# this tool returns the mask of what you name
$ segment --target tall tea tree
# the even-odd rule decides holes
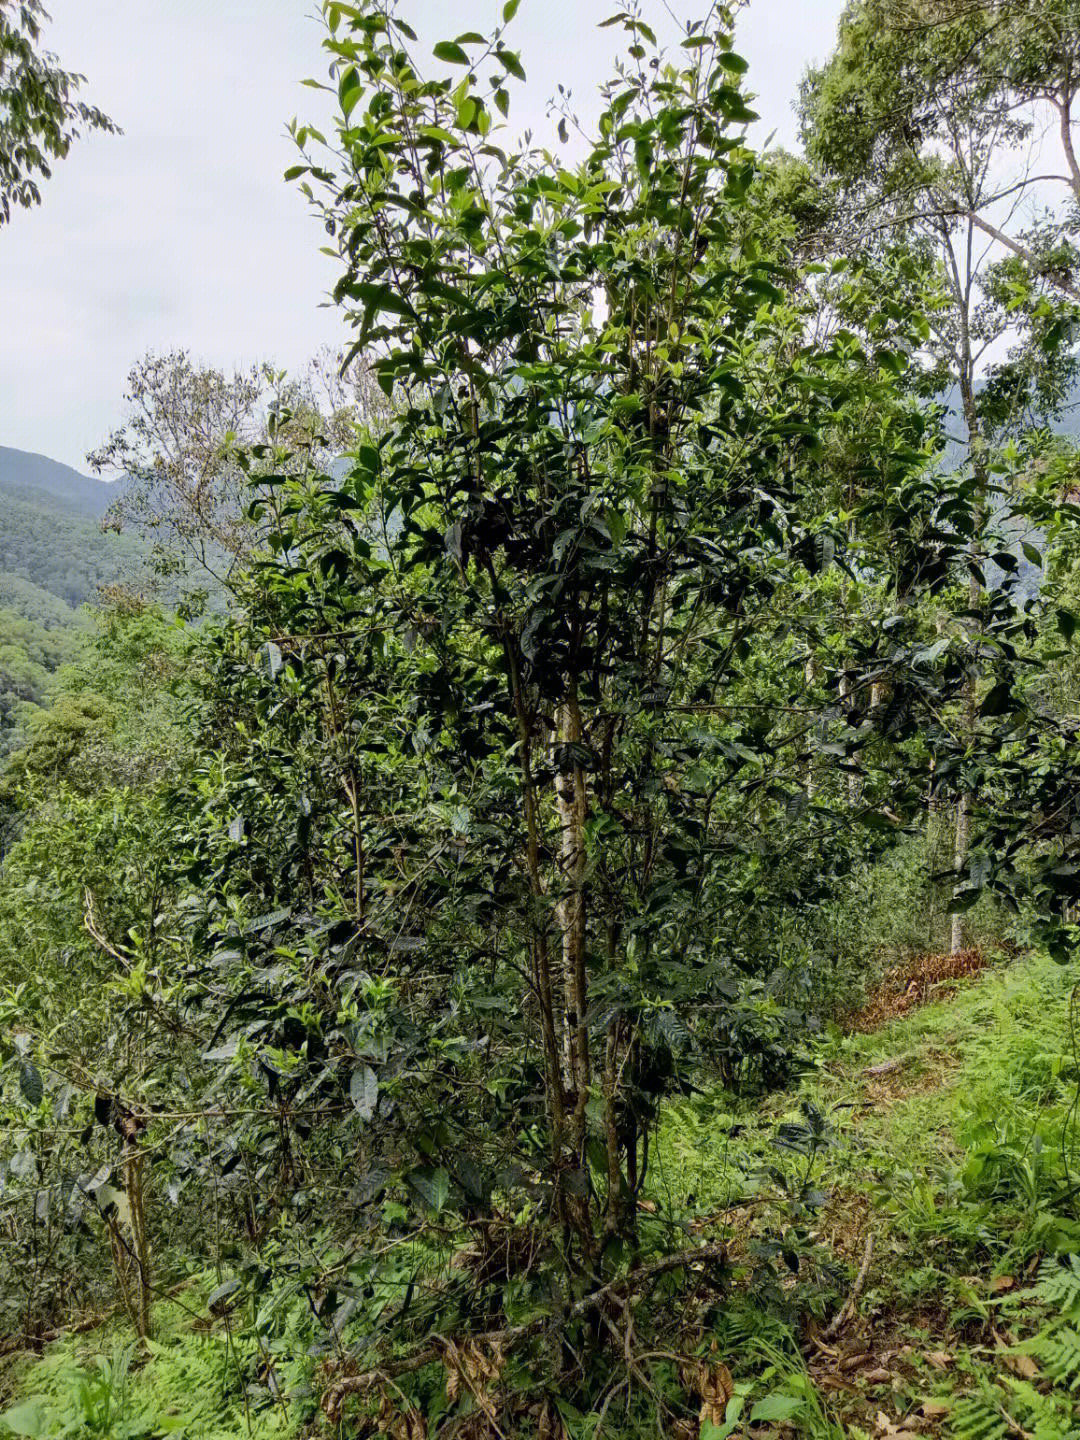
[[[916,338],[905,314],[855,303],[859,323],[811,344],[814,287],[789,284],[779,229],[763,261],[749,221],[756,180],[726,13],[689,28],[676,61],[660,57],[647,25],[620,11],[628,58],[605,93],[598,135],[573,168],[544,152],[499,149],[496,125],[522,64],[503,36],[461,35],[434,47],[441,77],[425,79],[414,32],[381,4],[326,6],[339,115],[334,146],[301,127],[301,177],[341,255],[339,295],[396,406],[383,432],[359,435],[347,474],[268,436],[248,457],[264,547],[245,582],[246,615],[220,628],[191,805],[180,805],[177,843],[193,886],[184,908],[193,962],[183,981],[194,1028],[213,1026],[206,1060],[216,1109],[227,1085],[254,1104],[244,1149],[253,1155],[252,1229],[280,1225],[289,1257],[330,1241],[356,1297],[416,1266],[400,1306],[362,1307],[367,1358],[331,1387],[326,1406],[335,1418],[348,1392],[444,1417],[483,1371],[483,1409],[505,1433],[553,1430],[551,1393],[598,1415],[612,1387],[626,1387],[639,1434],[659,1431],[648,1370],[688,1343],[679,1306],[630,1302],[723,1255],[720,1241],[693,1247],[639,1202],[663,1095],[720,1046],[728,1075],[759,1061],[759,1037],[738,1005],[740,980],[763,977],[762,935],[777,886],[754,880],[781,858],[812,905],[850,861],[851,808],[828,768],[868,746],[876,725],[866,696],[886,674],[891,702],[878,707],[888,746],[918,739],[931,705],[948,711],[968,672],[925,650],[913,596],[942,583],[963,541],[942,504],[960,502],[925,472],[927,425],[892,384]],[[803,658],[836,630],[836,557],[868,579],[846,712],[823,686],[806,693]],[[881,766],[860,791],[859,810],[890,833],[912,789]],[[856,459],[865,473],[837,481],[835,457]],[[704,1269],[694,1293],[717,1294],[718,1272]],[[812,798],[804,787],[808,752],[819,765]],[[788,834],[815,854],[802,865]]]
[[[572,172],[547,153],[506,153],[494,144],[493,114],[508,107],[506,84],[522,67],[503,39],[466,35],[434,47],[455,78],[423,80],[408,27],[380,6],[327,8],[342,117],[338,169],[312,172],[330,191],[324,214],[348,268],[337,289],[385,381],[401,395],[401,416],[378,447],[363,452],[353,480],[399,534],[387,561],[373,551],[384,628],[409,629],[442,665],[430,729],[445,730],[446,710],[482,698],[474,743],[513,761],[523,830],[509,835],[506,863],[521,858],[528,890],[514,905],[543,1051],[554,1207],[585,1269],[596,1266],[603,1234],[624,1228],[626,1184],[617,1091],[647,974],[677,932],[668,896],[690,798],[675,780],[675,753],[692,747],[686,712],[721,701],[723,650],[737,650],[808,535],[796,485],[845,364],[805,353],[798,312],[784,307],[766,266],[732,246],[733,226],[754,172],[737,130],[751,117],[734,81],[744,66],[731,52],[728,17],[718,10],[686,36],[681,63],[650,62],[656,44],[648,27],[629,13],[614,17],[630,34],[629,64],[608,91],[597,144]],[[583,1168],[594,1096],[609,1160],[599,1233]],[[597,1036],[597,990],[604,996],[605,1025]]]

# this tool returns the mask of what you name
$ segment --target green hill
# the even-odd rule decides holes
[[[141,566],[143,549],[133,538],[102,530],[101,523],[110,499],[110,486],[45,457],[0,446],[0,756],[10,747],[14,734],[46,696],[52,676],[62,663],[76,658],[92,623],[78,608],[95,597],[100,587],[134,578]]]
[[[0,447],[0,587],[14,578],[24,580],[73,607],[93,598],[99,586],[118,582],[135,572],[143,552],[132,538],[102,531],[101,522],[110,500],[109,487],[41,456]],[[22,603],[33,603],[25,594]]]
[[[94,519],[100,519],[110,502],[112,486],[103,481],[85,476],[68,466],[39,454],[0,446],[0,491],[35,504],[52,501],[64,508]]]

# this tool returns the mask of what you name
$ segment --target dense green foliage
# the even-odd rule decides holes
[[[50,627],[26,618],[14,610],[0,607],[0,749],[27,718],[27,707],[39,707],[48,694],[50,679],[61,665],[77,657],[88,623],[72,612],[67,623]]]
[[[20,578],[75,607],[94,598],[99,586],[116,584],[130,575],[141,556],[141,547],[121,536],[103,531],[99,522],[44,497],[26,498],[0,491],[0,573],[9,584],[9,577]]]
[[[102,530],[100,522],[110,492],[103,486],[45,458],[11,450],[0,450],[0,754],[5,754],[33,712],[48,696],[56,670],[79,655],[92,622],[79,608],[98,599],[102,588],[131,582],[139,573],[144,552],[137,542]]]
[[[626,48],[576,160],[502,142],[521,61],[500,27],[438,42],[429,79],[414,32],[395,10],[326,4],[333,133],[296,126],[298,180],[334,244],[340,302],[385,405],[322,409],[276,376],[270,411],[252,418],[258,390],[168,355],[133,371],[134,417],[100,458],[136,457],[136,518],[195,556],[227,555],[231,607],[191,626],[121,592],[77,645],[45,594],[28,534],[11,531],[8,595],[35,614],[11,629],[10,684],[38,701],[0,778],[5,841],[0,894],[0,1327],[23,1347],[84,1312],[114,1326],[112,1351],[89,1365],[68,1340],[16,1382],[21,1401],[2,1421],[15,1434],[383,1433],[397,1440],[758,1435],[843,1433],[804,1360],[858,1312],[899,1334],[996,1336],[993,1294],[1010,1294],[1008,1353],[1042,1366],[1011,1391],[978,1361],[946,1406],[956,1433],[1074,1435],[1045,1378],[1071,1385],[1076,1252],[1073,1019],[1080,792],[1075,457],[1046,427],[1073,367],[1073,302],[1018,271],[951,273],[956,213],[931,232],[891,213],[880,243],[851,244],[852,205],[893,172],[844,174],[835,96],[873,90],[881,6],[852,5],[837,58],[807,86],[810,161],[751,153],[749,108],[727,9],[688,25],[670,56],[635,9],[617,12]],[[1026,954],[956,1001],[874,1039],[838,1031],[888,968],[965,937],[991,954]],[[917,1362],[897,1368],[891,1404],[904,1417],[927,1391]],[[1012,354],[992,375],[979,370],[971,320]],[[963,392],[965,445],[951,446],[948,384]],[[844,1422],[857,1438],[877,1421],[853,1402]],[[874,1242],[897,1258],[866,1288]],[[892,56],[926,62],[935,38]],[[964,123],[988,133],[968,90]]]

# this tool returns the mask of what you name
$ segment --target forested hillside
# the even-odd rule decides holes
[[[1077,1439],[1080,1435],[1080,660],[1080,455],[1066,430],[1080,365],[1073,102],[1080,96],[1080,11],[1072,0],[850,0],[828,59],[803,79],[800,155],[750,148],[754,85],[724,5],[677,25],[628,5],[609,17],[621,54],[586,125],[560,91],[547,148],[512,122],[527,77],[508,0],[490,34],[418,35],[395,6],[327,0],[322,45],[333,127],[293,124],[295,184],[338,271],[334,299],[354,343],[331,372],[220,371],[173,350],[134,365],[124,420],[93,460],[128,477],[119,515],[162,574],[196,586],[179,605],[127,588],[103,595],[76,652],[43,577],[13,563],[0,595],[38,616],[11,631],[26,683],[70,659],[0,771],[0,1436],[369,1437],[394,1440]]]
[[[135,569],[141,557],[140,548],[126,537],[103,531],[101,523],[112,495],[109,487],[40,456],[0,448],[0,583],[6,587],[19,578],[75,607],[94,598],[100,585],[116,584]],[[24,591],[22,603],[34,605]]]
[[[54,504],[92,519],[100,519],[104,514],[114,494],[107,485],[45,456],[0,446],[0,491],[33,504]]]
[[[17,730],[49,695],[51,678],[60,666],[81,654],[85,638],[93,629],[93,622],[79,607],[97,600],[101,587],[131,581],[143,566],[143,547],[136,541],[102,530],[101,524],[113,492],[105,485],[42,456],[0,447],[0,755],[6,752]]]

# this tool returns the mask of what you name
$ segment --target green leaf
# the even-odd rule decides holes
[[[239,1278],[234,1277],[220,1285],[213,1290],[207,1300],[207,1307],[211,1314],[218,1314],[222,1313],[226,1302],[240,1287],[241,1282]]]
[[[782,1392],[774,1392],[757,1402],[750,1411],[750,1423],[764,1421],[780,1422],[789,1420],[803,1409],[805,1402],[801,1399]]]
[[[350,1082],[350,1098],[357,1113],[364,1122],[370,1121],[375,1113],[379,1090],[378,1079],[370,1066],[365,1065],[354,1069]]]
[[[29,1400],[0,1413],[0,1424],[15,1436],[28,1437],[33,1440],[46,1436],[49,1427],[40,1402],[35,1400]]]
[[[504,23],[509,23],[515,16],[519,8],[520,0],[506,0],[503,10],[503,19]]]
[[[1007,681],[1002,681],[993,685],[983,700],[979,710],[981,714],[987,716],[996,716],[1001,714],[1009,708],[1012,695],[1011,683]]]
[[[877,352],[876,357],[878,363],[891,374],[897,377],[902,376],[908,367],[908,357],[902,353],[883,348]]]
[[[42,1079],[40,1074],[33,1064],[23,1059],[20,1064],[19,1084],[22,1095],[30,1105],[36,1107],[41,1104],[44,1092]]]
[[[353,282],[347,288],[347,293],[353,298],[361,301],[374,312],[387,312],[409,317],[414,316],[410,304],[394,291],[389,285],[366,282]]]
[[[355,68],[350,67],[343,75],[339,83],[339,101],[343,115],[347,120],[364,92],[358,73]]]
[[[437,1214],[444,1208],[449,1197],[450,1187],[450,1176],[444,1168],[422,1167],[409,1173],[406,1177],[407,1184],[429,1208]]]
[[[457,43],[450,41],[444,41],[436,44],[433,52],[436,58],[450,63],[466,65],[470,64],[468,55]]]
[[[438,141],[439,143],[451,145],[457,144],[457,138],[443,127],[430,125],[419,125],[416,132],[427,139]]]
[[[498,58],[505,70],[521,81],[526,80],[526,73],[516,53],[499,47],[496,53]]]
[[[980,887],[972,886],[960,890],[952,897],[946,906],[946,913],[951,914],[965,913],[974,907],[981,893]]]

